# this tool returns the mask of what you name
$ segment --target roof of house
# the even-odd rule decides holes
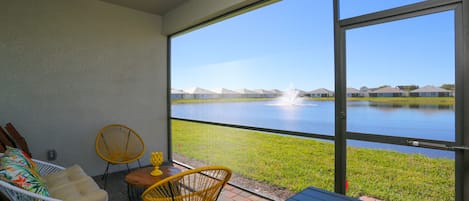
[[[334,93],[333,91],[323,88],[318,88],[320,89],[313,90],[308,93],[315,94],[327,94]]]
[[[185,90],[185,92],[192,94],[215,94],[215,92],[205,89],[197,87],[193,88],[192,88],[188,90]]]
[[[275,94],[275,92],[269,90],[261,89],[255,89],[254,91],[258,94]]]
[[[396,87],[382,87],[384,88],[380,88],[375,90],[369,93],[403,93],[403,91]]]
[[[183,91],[183,90],[171,88],[171,94],[185,94],[187,93]]]
[[[221,88],[214,90],[216,93],[221,94],[239,94],[239,92],[231,90],[224,88]]]
[[[294,90],[300,93],[301,94],[307,93],[306,92],[306,91],[299,89],[295,88]]]
[[[415,93],[432,92],[449,92],[451,91],[442,88],[429,85],[425,86],[421,88],[416,89],[411,91],[411,93]]]
[[[346,93],[360,93],[360,90],[353,88],[347,88],[346,91]]]
[[[283,92],[281,90],[277,89],[272,89],[271,91],[275,94],[280,94]]]
[[[238,92],[242,94],[258,94],[254,91],[250,90],[244,88],[242,89],[235,90]]]

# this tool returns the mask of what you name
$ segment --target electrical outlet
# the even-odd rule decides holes
[[[50,150],[48,150],[47,153],[47,160],[50,161],[56,160],[57,156],[56,150],[52,149]]]

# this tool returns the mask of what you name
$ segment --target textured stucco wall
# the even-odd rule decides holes
[[[67,167],[77,162],[91,175],[102,174],[106,164],[96,155],[94,146],[96,133],[102,126],[112,123],[124,123],[141,134],[147,145],[147,153],[144,157],[144,163],[148,163],[148,152],[152,150],[167,151],[166,100],[166,37],[161,34],[162,21],[160,16],[150,14],[94,0],[74,0],[70,1],[56,0],[16,0],[0,2],[0,125],[11,121],[25,137],[35,158],[44,160],[48,149],[57,149],[58,159],[53,162]],[[111,171],[122,170],[126,166],[113,166]]]

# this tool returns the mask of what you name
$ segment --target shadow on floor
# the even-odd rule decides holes
[[[108,193],[109,197],[109,201],[128,201],[127,190],[127,185],[124,179],[126,174],[129,172],[126,170],[124,171],[109,174],[107,180],[106,188],[105,189]],[[104,189],[104,182],[101,178],[103,177],[99,176],[95,176],[93,178],[100,187]]]

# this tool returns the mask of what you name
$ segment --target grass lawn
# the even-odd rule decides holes
[[[175,153],[214,165],[224,165],[229,167],[235,172],[243,176],[273,185],[285,187],[293,191],[297,192],[309,186],[314,186],[332,191],[334,184],[334,146],[331,142],[284,136],[260,132],[174,120],[172,120],[172,146]],[[454,200],[454,160],[444,159],[434,159],[416,154],[404,154],[391,151],[349,147],[347,151],[347,178],[349,182],[348,195],[355,197],[366,195],[385,200]]]

